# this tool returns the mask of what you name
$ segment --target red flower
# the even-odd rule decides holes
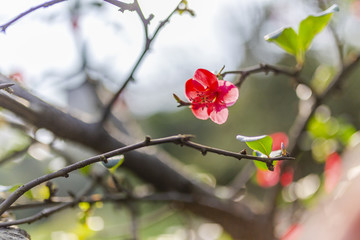
[[[283,187],[290,185],[292,183],[294,174],[294,169],[292,167],[288,166],[289,167],[285,168],[280,178],[280,182]]]
[[[11,73],[13,74],[9,75],[9,79],[10,78],[19,83],[23,83],[24,81],[24,80],[23,76],[21,72],[14,72],[16,73]]]
[[[341,166],[341,158],[338,153],[334,152],[327,157],[325,164],[324,174],[325,176],[325,181],[324,183],[325,191],[329,193],[333,190],[339,181],[341,176],[342,167]]]
[[[272,151],[281,150],[281,143],[283,143],[285,147],[289,145],[288,144],[289,140],[287,134],[283,132],[277,132],[270,135],[270,136],[273,140],[273,142]]]
[[[257,182],[261,187],[266,188],[272,187],[274,186],[279,182],[280,176],[280,164],[276,164],[273,171],[258,169],[257,168],[256,177]]]
[[[194,115],[199,119],[205,120],[209,118],[216,123],[219,124],[226,122],[228,115],[228,111],[227,107],[233,105],[236,101],[239,95],[238,90],[235,85],[230,82],[222,80],[218,80],[216,76],[210,72],[204,69],[198,69],[195,73],[193,78],[188,80],[185,86],[185,92],[188,99],[191,103],[191,108]]]

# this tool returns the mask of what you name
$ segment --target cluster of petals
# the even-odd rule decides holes
[[[222,80],[218,80],[217,76],[207,70],[203,69],[197,69],[193,77],[186,82],[185,89],[186,96],[191,103],[191,108],[194,115],[199,119],[205,120],[209,118],[213,121],[218,124],[222,124],[226,122],[229,113],[227,107],[231,106],[237,101],[239,94],[237,87],[231,82]]]

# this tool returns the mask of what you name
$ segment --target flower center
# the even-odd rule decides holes
[[[192,101],[192,104],[198,104],[205,105],[206,108],[207,106],[208,108],[209,104],[213,104],[216,102],[219,95],[219,93],[217,92],[211,92],[207,89],[204,91],[196,91],[196,97],[189,100]]]

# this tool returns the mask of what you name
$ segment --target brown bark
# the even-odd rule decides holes
[[[212,192],[211,188],[197,181],[184,171],[180,163],[172,159],[163,152],[157,150],[156,155],[139,150],[130,152],[125,155],[125,161],[123,166],[129,169],[145,181],[152,184],[159,190],[174,190],[181,193],[188,193],[201,200],[201,204],[196,203],[184,205],[186,209],[220,224],[236,239],[254,239],[253,236],[257,239],[273,239],[272,232],[272,226],[268,226],[263,222],[264,216],[256,216],[242,203],[235,203],[231,201],[219,200]],[[0,106],[12,112],[37,128],[45,128],[53,132],[57,137],[62,138],[76,142],[100,152],[106,152],[126,145],[113,137],[98,123],[87,123],[64,112],[50,105],[18,86],[13,86],[14,94],[0,93]],[[12,82],[4,76],[0,75],[0,83]]]

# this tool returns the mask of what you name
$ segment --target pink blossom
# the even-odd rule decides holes
[[[188,99],[191,103],[191,108],[194,115],[199,119],[206,120],[210,117],[211,120],[218,124],[222,124],[226,122],[229,113],[227,107],[233,105],[237,100],[239,95],[238,90],[234,84],[228,81],[220,80],[217,79],[217,76],[207,70],[203,69],[197,69],[193,77],[193,78],[188,80],[185,85],[185,92]]]

